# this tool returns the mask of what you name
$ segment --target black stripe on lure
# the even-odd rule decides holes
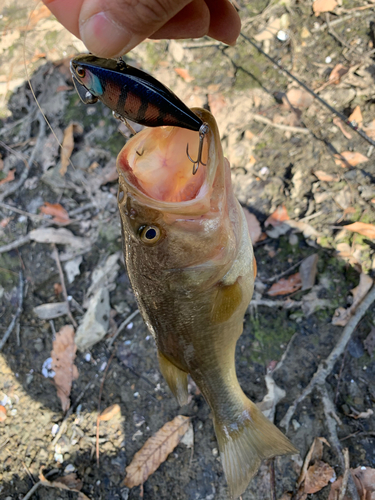
[[[127,124],[127,119],[139,124],[150,127],[165,126],[174,126],[199,132],[199,144],[197,161],[191,158],[188,151],[188,144],[186,151],[188,158],[193,164],[193,176],[197,171],[200,164],[204,165],[202,161],[203,141],[209,127],[179,99],[173,92],[153,77],[141,70],[128,65],[121,59],[117,61],[112,59],[99,58],[95,56],[83,54],[77,56],[71,60],[70,65],[74,85],[81,100],[86,104],[93,104],[99,100],[113,111],[114,116]]]

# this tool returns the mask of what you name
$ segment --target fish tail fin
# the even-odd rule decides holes
[[[214,420],[215,430],[219,446],[221,458],[231,497],[236,498],[242,494],[257,471],[262,460],[271,458],[280,455],[297,453],[296,449],[277,427],[266,418],[253,402],[246,398],[242,412],[240,411],[230,419],[221,419],[216,416]]]
[[[158,355],[160,369],[162,374],[168,385],[171,391],[176,398],[178,402],[181,406],[188,404],[188,390],[187,373],[181,370],[177,367],[163,355],[159,350]]]

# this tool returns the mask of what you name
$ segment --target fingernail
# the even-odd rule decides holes
[[[104,57],[113,57],[116,55],[126,52],[126,48],[130,45],[131,36],[124,27],[121,26],[109,18],[107,14],[103,12],[99,12],[81,22],[80,27],[80,33],[82,40],[88,49],[96,55]]]

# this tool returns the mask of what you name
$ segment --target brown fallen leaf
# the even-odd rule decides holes
[[[336,84],[340,83],[341,78],[349,71],[347,67],[346,67],[340,63],[334,67],[329,76],[328,82],[331,84]]]
[[[308,468],[304,484],[304,493],[309,494],[315,493],[319,491],[327,485],[335,474],[334,469],[324,462],[318,459],[313,465]]]
[[[68,166],[70,162],[70,158],[74,148],[74,133],[82,133],[83,131],[82,127],[76,123],[71,123],[64,131],[63,142],[62,140],[61,157],[61,164],[60,173],[62,176],[65,175]]]
[[[375,225],[367,223],[360,222],[356,222],[351,224],[343,226],[344,229],[354,232],[358,233],[371,239],[375,239]]]
[[[189,73],[186,69],[182,68],[174,68],[175,72],[181,77],[184,78],[182,79],[188,83],[194,80],[195,78],[189,74]]]
[[[46,202],[44,202],[44,206],[40,207],[40,212],[47,215],[51,215],[53,216],[52,221],[58,224],[63,225],[69,224],[70,221],[68,213],[60,204],[53,204]]]
[[[77,348],[74,341],[74,328],[70,325],[65,325],[56,333],[56,337],[53,343],[53,349],[51,353],[52,361],[52,369],[55,373],[54,380],[57,390],[57,394],[61,401],[63,411],[67,411],[70,406],[70,401],[69,397],[73,380],[78,379],[78,370],[74,362]]]
[[[371,326],[371,330],[370,332],[364,341],[364,346],[368,352],[371,358],[372,358],[375,350],[375,327],[373,326]]]
[[[301,262],[299,269],[299,272],[301,277],[302,287],[301,289],[302,291],[310,289],[314,286],[317,272],[318,254],[312,254]]]
[[[344,124],[340,118],[336,117],[332,119],[334,124],[335,125],[340,129],[343,134],[347,139],[351,139],[352,137],[351,133],[345,129]]]
[[[343,152],[340,154],[335,154],[334,156],[336,165],[340,165],[343,169],[344,168],[348,167],[348,165],[354,167],[361,163],[363,163],[369,161],[369,159],[365,156],[358,152],[354,152],[346,151],[347,152]]]
[[[9,182],[13,181],[15,177],[15,169],[10,169],[6,177],[1,180],[0,181],[0,185],[2,185]]]
[[[219,114],[218,113],[227,105],[227,102],[223,94],[219,93],[209,93],[207,97],[210,111],[214,116]],[[246,137],[246,133],[245,131],[245,135]]]
[[[0,406],[0,422],[2,422],[6,420],[7,416],[7,412],[5,407],[1,405]]]
[[[334,10],[337,5],[337,1],[335,0],[315,0],[313,3],[313,11],[315,14],[315,16],[319,16],[320,13],[329,12]]]
[[[299,477],[297,481],[297,488],[303,483],[306,477],[308,468],[310,464],[321,460],[323,455],[323,443],[330,447],[328,441],[324,438],[320,437],[316,437],[313,442],[305,458]]]
[[[336,182],[339,180],[339,176],[337,175],[335,175],[329,174],[321,170],[317,170],[313,172],[316,177],[320,180],[326,182]]]
[[[12,219],[11,217],[5,217],[7,218],[3,218],[0,222],[0,227],[3,228],[7,227],[7,226]]]
[[[302,287],[301,277],[299,272],[298,272],[286,278],[282,278],[276,283],[274,283],[268,292],[267,291],[268,295],[273,296],[284,295],[292,293],[298,290]]]
[[[259,239],[261,236],[262,232],[260,224],[255,215],[250,212],[247,208],[243,207],[242,207],[248,226],[250,236],[252,243],[253,244],[254,244],[259,241]]]
[[[85,494],[80,491],[83,485],[83,481],[77,478],[76,473],[71,473],[61,477],[53,481],[48,481],[43,474],[43,470],[42,468],[39,474],[39,479],[42,485],[49,487],[66,490],[78,493],[78,500],[91,500]]]
[[[281,225],[284,221],[289,220],[289,216],[286,208],[285,205],[281,205],[266,219],[265,223],[265,227],[271,225],[274,227]]]
[[[352,476],[360,498],[362,500],[375,500],[375,469],[368,467],[358,467],[355,469],[349,469]],[[328,500],[338,500],[343,478],[339,477],[331,486],[330,495],[329,493]],[[351,500],[351,496],[345,495],[342,500]]]
[[[127,475],[124,481],[124,485],[130,488],[143,484],[152,473],[165,461],[168,456],[178,444],[183,436],[189,428],[190,418],[182,415],[177,415],[172,421],[168,422],[151,437],[146,442],[142,448],[135,454],[131,463],[126,469]]]
[[[350,122],[355,121],[358,126],[362,126],[363,120],[362,114],[359,105],[357,105],[349,117],[349,120]]]
[[[355,312],[357,308],[367,294],[371,288],[373,284],[372,278],[364,273],[361,273],[359,285],[351,290],[351,292],[353,295],[353,303],[349,308],[345,309],[340,307],[336,310],[332,319],[332,324],[336,326],[345,326],[349,320]]]
[[[115,404],[108,407],[100,414],[99,419],[99,420],[103,421],[107,421],[111,420],[114,416],[122,412],[121,411],[120,405],[116,404]]]

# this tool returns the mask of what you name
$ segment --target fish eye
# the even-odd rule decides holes
[[[79,66],[77,66],[76,71],[77,76],[81,78],[84,78],[85,76],[85,69],[83,67]]]
[[[151,225],[149,226],[145,226],[140,229],[140,237],[141,241],[147,244],[153,244],[157,242],[160,239],[161,233],[160,229],[156,226]]]

